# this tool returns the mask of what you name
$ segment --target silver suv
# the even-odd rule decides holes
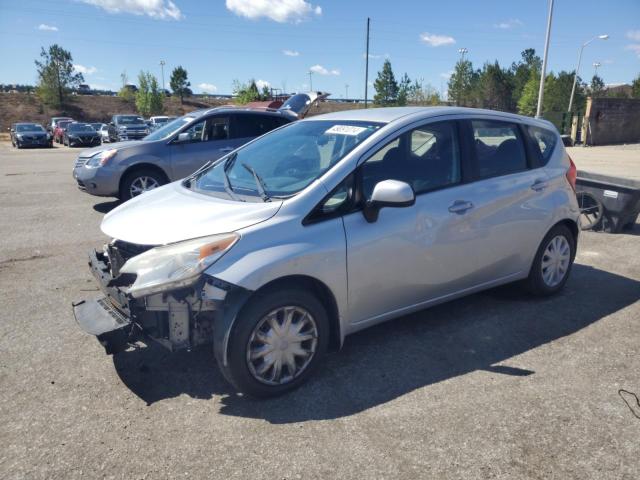
[[[551,295],[562,289],[569,276],[577,245],[579,211],[575,195],[576,171],[555,128],[545,121],[492,111],[445,107],[441,108],[391,108],[347,111],[320,116],[287,125],[253,141],[184,180],[157,189],[120,206],[104,217],[101,230],[114,240],[90,256],[90,266],[106,297],[74,304],[75,315],[81,327],[98,338],[109,354],[121,351],[143,334],[174,351],[212,342],[219,368],[237,390],[256,396],[277,395],[298,386],[309,377],[327,351],[340,348],[346,336],[364,328],[461,296],[519,280],[535,295]]]

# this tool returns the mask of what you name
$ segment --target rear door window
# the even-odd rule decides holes
[[[233,138],[244,138],[260,136],[282,125],[283,123],[282,119],[271,115],[249,114],[245,115],[235,115],[235,126],[233,134]]]
[[[508,122],[489,120],[471,120],[476,161],[475,169],[477,178],[484,178],[495,177],[527,170],[527,161],[524,143],[517,124]]]
[[[532,126],[526,126],[527,131],[531,139],[533,154],[536,158],[538,166],[543,166],[547,164],[557,144],[557,134],[550,130],[543,128]]]

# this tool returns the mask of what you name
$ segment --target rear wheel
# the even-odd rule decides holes
[[[224,376],[241,392],[257,397],[267,397],[279,395],[297,387],[309,378],[327,349],[329,334],[329,325],[326,311],[317,298],[307,291],[293,288],[285,288],[257,294],[240,313],[230,333],[227,354],[227,365],[219,364]]]
[[[167,183],[164,175],[152,169],[139,169],[127,174],[122,183],[119,197],[123,202],[141,194],[159,187]]]
[[[555,294],[563,288],[569,276],[575,256],[575,239],[571,231],[565,225],[557,225],[549,231],[541,243],[533,263],[529,276],[526,281],[527,288],[531,293],[542,296]]]

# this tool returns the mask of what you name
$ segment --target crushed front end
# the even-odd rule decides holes
[[[83,301],[73,304],[74,315],[81,328],[88,333],[96,336],[108,354],[118,353],[139,340],[150,338],[171,350],[190,349],[199,345],[211,343],[213,339],[213,327],[216,316],[221,314],[225,298],[236,287],[203,273],[201,269],[187,281],[178,282],[178,288],[171,288],[176,282],[136,289],[138,274],[132,273],[125,268],[129,261],[146,253],[149,257],[158,247],[139,245],[116,240],[104,246],[102,251],[92,251],[89,255],[89,266],[104,296],[97,299]]]

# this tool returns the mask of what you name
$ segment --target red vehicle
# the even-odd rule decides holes
[[[74,122],[74,120],[66,120],[57,122],[56,126],[53,132],[53,140],[58,143],[62,144],[65,132],[68,125]]]

